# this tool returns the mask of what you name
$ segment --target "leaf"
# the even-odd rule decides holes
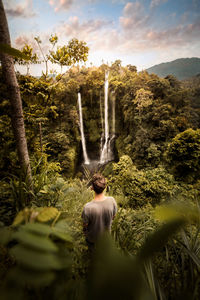
[[[9,45],[0,43],[0,51],[1,53],[5,53],[12,56],[26,60],[29,60],[29,57],[28,57],[20,51],[17,49],[13,48],[10,46]]]
[[[187,253],[192,259],[194,262],[198,267],[199,269],[200,267],[200,260],[198,256],[192,251],[189,249],[188,250],[186,246],[182,244],[184,248],[184,249]]]
[[[155,211],[155,215],[156,219],[160,220],[161,221],[165,221],[175,219],[180,216],[180,212],[177,211],[174,207],[168,206],[160,206],[156,207]]]
[[[12,238],[12,231],[8,228],[1,228],[0,231],[0,244],[5,245],[7,245],[10,241]]]
[[[57,252],[58,250],[57,246],[48,238],[46,236],[46,238],[40,235],[34,234],[33,233],[22,230],[13,234],[13,238],[25,245],[43,251],[53,252]]]
[[[62,269],[62,267],[61,263],[55,255],[51,253],[45,253],[33,250],[25,247],[21,245],[15,245],[11,250],[11,254],[14,255],[18,263],[19,263],[26,267],[36,270],[45,270],[58,269],[56,270]]]
[[[16,216],[12,224],[13,226],[17,226],[23,222],[25,220],[24,215],[24,211],[20,211]]]
[[[47,222],[55,218],[58,214],[59,213],[57,209],[53,207],[47,207],[45,208],[41,211],[37,217],[37,220],[40,222]]]
[[[69,242],[71,245],[73,242],[73,238],[67,233],[66,233],[59,231],[53,231],[52,234],[53,235],[58,238],[66,242]]]
[[[40,272],[28,269],[25,269],[20,267],[16,267],[10,271],[7,277],[15,282],[16,282],[22,286],[29,285],[36,287],[41,287],[49,285],[55,278],[55,276],[54,272],[50,271]]]
[[[70,227],[66,219],[68,217],[68,213],[67,212],[63,212],[62,211],[61,216],[58,222],[55,224],[54,229],[55,230],[60,232],[64,232],[64,233],[70,230]]]
[[[199,223],[200,221],[200,213],[198,208],[196,207],[187,206],[183,205],[179,205],[175,204],[176,205],[165,205],[156,207],[155,212],[155,217],[161,221],[168,221],[179,218],[185,218],[188,222],[192,222]]]
[[[177,218],[163,225],[150,236],[149,237],[140,250],[138,254],[138,259],[142,262],[144,262],[152,258],[152,257],[155,253],[156,252],[162,250],[162,249],[166,244],[169,238],[178,230],[186,224],[186,222],[185,218]]]
[[[49,225],[36,223],[29,223],[20,227],[24,230],[25,230],[42,235],[49,235],[52,231],[51,227]]]

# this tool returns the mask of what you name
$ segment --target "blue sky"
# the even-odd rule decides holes
[[[91,63],[96,66],[100,65],[102,61],[111,63],[117,59],[121,59],[123,65],[131,64],[137,66],[138,71],[162,62],[166,62],[183,57],[200,57],[200,0],[143,0],[139,1],[113,0],[102,1],[98,0],[3,0],[6,10],[13,47],[22,48],[25,42],[31,44],[36,52],[38,51],[37,46],[34,41],[34,36],[40,36],[44,50],[48,52],[49,46],[48,39],[52,33],[56,33],[59,39],[57,44],[64,45],[72,38],[77,38],[86,42],[90,49],[89,54],[88,65]],[[41,64],[32,68],[34,74],[40,75],[42,66]]]

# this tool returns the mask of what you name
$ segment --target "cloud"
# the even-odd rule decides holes
[[[33,47],[33,52],[35,53],[39,53],[39,50],[37,45],[34,39],[34,36],[20,35],[15,39],[14,44],[14,46],[19,49],[21,50],[25,45],[26,44],[31,45],[32,49]]]
[[[69,39],[74,37],[91,43],[99,39],[99,35],[100,37],[106,29],[107,32],[109,25],[112,25],[112,22],[110,21],[99,19],[92,20],[88,20],[84,22],[81,23],[78,17],[74,16],[69,18],[68,22],[62,24],[59,28],[58,28],[54,30],[58,33],[57,34]]]
[[[150,8],[152,8],[152,9],[157,6],[158,6],[163,3],[167,2],[169,0],[151,0]]]
[[[26,44],[30,44],[32,41],[30,38],[24,35],[20,35],[22,36],[18,36],[15,40],[15,44],[17,48],[21,48]]]
[[[193,42],[197,42],[199,38],[200,26],[200,20],[198,19],[193,23],[185,25],[179,25],[173,28],[167,29],[168,30],[158,31],[152,30],[148,32],[144,38],[150,47],[155,48],[172,48],[170,47],[179,48],[185,46]]]
[[[21,34],[23,35],[19,35],[14,41],[14,42],[13,46],[19,49],[22,49],[25,45],[26,44],[31,45],[32,49],[33,47],[33,52],[38,54],[39,57],[42,57],[41,52],[34,38],[37,35],[31,34],[32,35]],[[50,36],[50,33],[47,32],[39,34],[39,36],[42,42],[40,45],[44,54],[46,53],[47,54],[51,47],[49,40]]]
[[[117,23],[110,20],[101,18],[87,19],[84,21],[77,16],[73,16],[59,24],[55,25],[53,31],[59,36],[58,45],[62,45],[67,44],[67,41],[72,38],[77,38],[86,42],[90,49],[90,55],[94,60],[100,56],[109,60],[111,56],[116,58],[126,57],[145,57],[149,52],[154,55],[155,59],[160,59],[157,63],[181,57],[194,55],[199,56],[198,52],[200,45],[199,37],[200,27],[200,18],[190,18],[186,16],[188,15],[183,13],[181,18],[179,14],[177,17],[174,12],[173,16],[176,20],[170,24],[164,22],[169,20],[170,14],[163,20],[162,27],[159,27],[151,8],[143,6],[142,2],[137,1],[133,2],[130,1],[125,4]],[[51,33],[48,29],[45,32],[40,34],[44,51],[45,53],[50,49],[50,45],[48,39]],[[19,48],[23,47],[25,42],[32,45],[28,37],[21,35],[15,40]],[[55,8],[59,1],[51,0]],[[32,36],[32,41],[35,39]],[[37,45],[33,47],[36,49]],[[76,0],[73,1],[74,5]]]
[[[56,12],[65,10],[69,10],[73,4],[74,2],[74,0],[49,0],[49,4],[52,6],[54,6],[55,13]]]
[[[33,10],[33,5],[32,0],[25,0],[23,3],[15,5],[17,4],[13,1],[6,1],[5,6],[5,10],[8,15],[8,16],[13,17],[17,17],[28,18],[36,16],[36,14]]]
[[[175,26],[168,27],[168,24],[162,29],[155,25],[150,9],[147,14],[141,2],[137,1],[135,2],[129,2],[124,5],[121,18],[119,16],[119,23],[117,29],[115,23],[111,21],[100,19],[92,19],[81,22],[79,18],[76,16],[70,18],[60,26],[53,31],[57,32],[58,36],[62,36],[63,43],[66,43],[66,39],[77,38],[86,42],[90,48],[90,52],[97,52],[102,51],[111,53],[115,52],[120,54],[127,55],[135,53],[144,53],[150,51],[164,51],[166,54],[166,49],[174,48],[175,49],[183,48],[192,43],[197,44],[198,37],[200,30],[200,23],[199,19],[189,24],[184,24],[180,17],[179,24]]]
[[[141,2],[138,1],[134,2],[128,2],[125,6],[123,10],[123,15],[119,18],[120,24],[125,31],[130,31],[134,30],[135,31],[140,28],[144,27],[147,23],[149,19],[149,16],[144,14],[144,8]]]

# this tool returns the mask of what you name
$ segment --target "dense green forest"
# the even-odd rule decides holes
[[[1,45],[0,94],[0,184],[1,197],[0,206],[0,291],[1,299],[72,299],[77,300],[120,299],[200,299],[200,212],[199,208],[200,180],[200,80],[198,75],[182,82],[170,74],[163,78],[145,71],[139,73],[134,65],[122,67],[120,59],[109,65],[104,63],[99,67],[79,65],[77,63],[86,61],[88,49],[84,42],[72,39],[67,46],[57,48],[56,52],[51,51],[49,56],[44,56],[46,70],[41,77],[37,78],[30,75],[31,63],[35,63],[38,59],[27,44],[21,52],[11,48],[7,32],[1,19],[0,32],[4,39]],[[99,240],[93,258],[89,252],[82,230],[81,213],[84,205],[94,197],[90,185],[91,177],[95,171],[102,172],[108,181],[106,193],[117,199],[118,211],[112,225],[112,234]],[[69,67],[67,72],[54,76],[50,76],[47,68],[49,58],[54,63]],[[13,55],[16,63],[27,65],[27,76],[14,71]],[[53,44],[57,42],[57,36],[53,36],[48,40]],[[109,148],[110,153],[105,159],[104,150]],[[42,42],[36,37],[38,47]],[[87,150],[88,160],[84,157]]]
[[[87,277],[88,255],[81,227],[81,211],[84,204],[92,198],[92,193],[88,187],[92,171],[88,165],[81,167],[83,161],[77,100],[77,94],[81,91],[84,126],[88,156],[94,160],[99,160],[100,142],[102,131],[101,112],[103,108],[105,71],[109,69],[109,99],[115,99],[116,119],[114,161],[95,167],[100,169],[108,180],[109,192],[117,199],[119,210],[113,225],[113,236],[116,244],[115,249],[104,241],[101,248],[105,255],[102,262],[108,275],[99,274],[98,267],[94,276],[103,281],[104,291],[98,294],[104,297],[108,288],[107,283],[117,285],[121,282],[120,289],[126,289],[128,300],[131,293],[133,299],[143,299],[146,293],[152,299],[173,299],[187,295],[185,299],[199,299],[199,224],[196,215],[198,211],[200,155],[200,132],[199,83],[198,79],[185,82],[181,82],[171,75],[163,79],[156,75],[145,72],[137,73],[135,66],[122,67],[120,61],[116,61],[110,66],[104,64],[99,67],[72,67],[59,80],[44,76],[39,78],[17,74],[22,99],[27,140],[31,163],[34,191],[30,192],[23,178],[17,157],[15,141],[13,136],[10,117],[10,106],[3,78],[1,80],[1,216],[3,243],[1,250],[1,278],[10,298],[19,289],[21,298],[49,297],[63,299],[68,295],[70,299],[85,299],[87,292],[85,281]],[[167,225],[172,226],[176,218],[188,214],[191,223],[167,241],[164,236],[171,235],[181,225],[176,223],[172,229],[160,228],[160,213],[155,217],[155,206],[171,203],[178,206],[164,213],[169,219]],[[145,251],[145,240],[148,248],[147,260],[144,265],[138,253]],[[110,267],[124,275],[124,280],[120,281],[120,276],[110,274]],[[149,247],[147,237],[154,232],[152,240]],[[140,278],[140,285],[130,285],[136,279]],[[155,242],[158,227],[162,231]],[[140,270],[135,274],[135,269],[138,262]],[[45,264],[44,253],[50,257]],[[97,293],[101,287],[97,287],[92,293]],[[156,246],[158,251],[157,255],[153,256]],[[136,255],[138,261],[132,259]]]

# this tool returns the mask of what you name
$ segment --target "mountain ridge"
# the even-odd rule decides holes
[[[198,75],[200,72],[200,58],[196,57],[193,57],[189,58],[179,58],[175,60],[168,62],[158,64],[146,69],[146,70],[149,74],[154,73],[158,75],[160,77],[165,77],[168,75],[173,75],[178,78],[176,79],[182,80]]]

